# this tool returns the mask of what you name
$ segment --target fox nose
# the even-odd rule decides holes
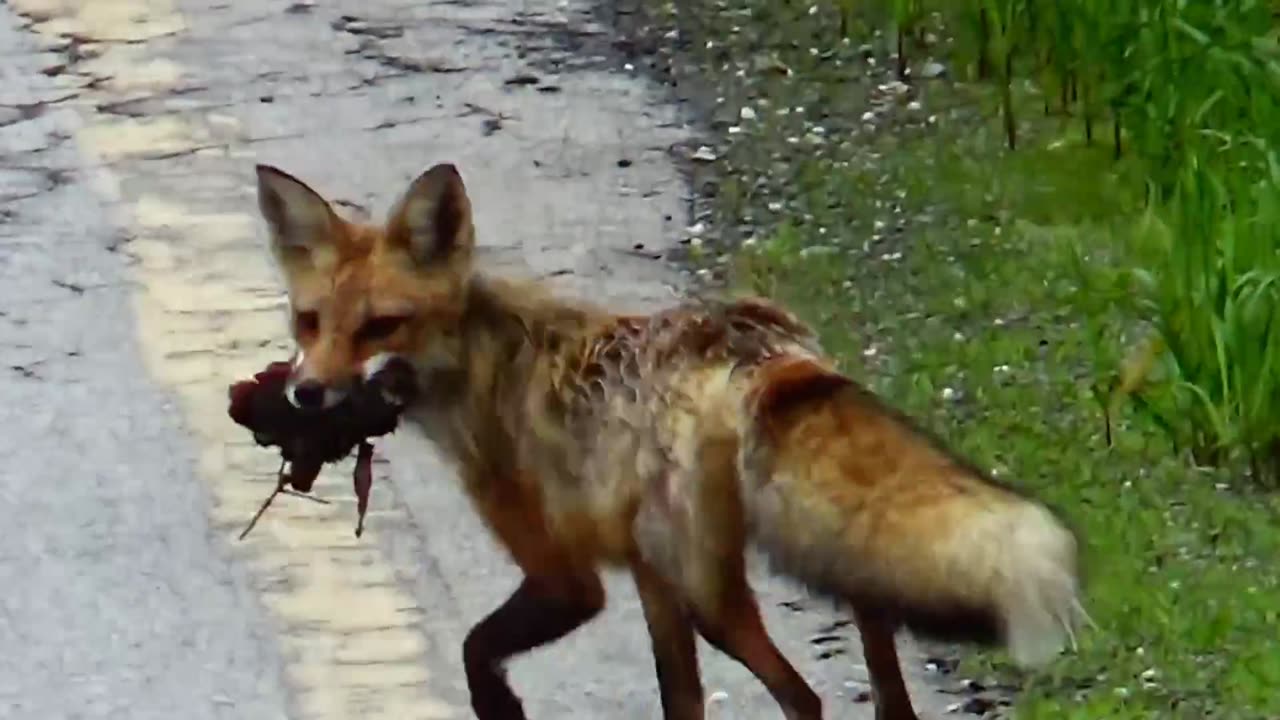
[[[292,388],[290,394],[294,405],[300,408],[312,410],[322,408],[325,404],[327,389],[323,383],[315,380],[308,379],[295,384]]]

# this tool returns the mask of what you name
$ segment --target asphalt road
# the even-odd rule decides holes
[[[225,418],[225,385],[287,353],[281,290],[253,210],[253,163],[276,163],[354,209],[381,213],[410,177],[440,160],[458,163],[472,194],[485,264],[553,277],[568,291],[637,308],[670,300],[680,283],[672,268],[643,256],[681,239],[686,203],[671,149],[689,135],[663,94],[608,56],[609,37],[579,1],[267,0],[10,0],[0,5],[0,506],[7,541],[0,545],[0,717],[27,720],[70,718],[303,720],[467,717],[458,650],[465,631],[511,591],[518,577],[479,527],[452,480],[419,437],[403,433],[387,441],[366,534],[356,541],[345,468],[328,471],[317,486],[331,506],[285,498],[243,543],[234,537],[273,483],[274,461]],[[613,576],[607,613],[565,641],[513,664],[512,676],[533,718],[658,718],[656,687],[641,615],[628,579]],[[788,584],[758,575],[768,623],[785,651],[825,697],[830,718],[871,718],[861,657],[848,626]],[[701,645],[711,718],[776,718],[780,714],[747,672]],[[935,693],[921,656],[905,649],[920,708],[938,718],[954,697]]]

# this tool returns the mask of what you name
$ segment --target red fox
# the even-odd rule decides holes
[[[1019,663],[1044,663],[1058,653],[1088,617],[1080,601],[1076,536],[1041,503],[995,483],[833,367],[808,326],[763,298],[688,303],[649,315],[624,315],[556,298],[537,285],[483,274],[472,267],[475,234],[469,197],[456,167],[440,163],[413,180],[381,226],[341,219],[319,193],[277,168],[257,166],[258,201],[288,292],[298,356],[287,388],[298,407],[323,409],[390,360],[413,363],[424,391],[403,417],[423,431],[454,466],[474,507],[524,575],[513,595],[468,632],[461,652],[473,710],[478,720],[517,720],[527,717],[503,670],[505,660],[568,635],[597,615],[606,604],[600,573],[606,567],[628,568],[634,579],[651,639],[665,720],[702,720],[705,708],[694,633],[741,663],[764,684],[788,720],[818,720],[823,713],[820,699],[769,638],[746,574],[745,548],[751,541],[784,573],[849,607],[860,631],[879,719],[917,720],[899,668],[894,637],[900,627],[943,639],[1002,644]]]

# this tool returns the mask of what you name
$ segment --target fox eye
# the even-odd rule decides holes
[[[377,316],[366,320],[357,333],[357,342],[370,342],[385,339],[393,334],[403,326],[409,319],[404,316]]]
[[[302,334],[312,334],[318,331],[319,325],[319,319],[317,311],[299,311],[295,313],[295,326],[298,332]]]

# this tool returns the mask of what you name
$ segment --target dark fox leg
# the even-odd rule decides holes
[[[854,617],[860,632],[864,655],[869,673],[876,710],[876,720],[920,720],[913,708],[901,670],[895,642],[896,625],[879,613],[861,611],[855,608]]]
[[[642,553],[680,593],[698,632],[715,647],[741,663],[765,685],[788,720],[822,720],[822,702],[769,637],[747,577],[745,563],[745,521],[737,487],[736,468],[737,442],[701,442],[695,456],[687,459],[687,467],[679,468],[657,485],[651,502],[642,508],[636,524]]]
[[[521,702],[508,683],[503,666],[507,659],[560,639],[596,616],[605,606],[605,591],[597,571],[587,559],[576,557],[571,550],[562,546],[548,531],[540,500],[523,489],[514,479],[481,473],[467,479],[469,487],[485,489],[472,497],[485,522],[524,573],[523,580],[511,596],[470,630],[463,644],[463,663],[476,720],[525,720]]]
[[[652,643],[664,720],[705,720],[704,694],[698,663],[694,629],[676,589],[660,577],[656,570],[637,557],[631,561],[631,568],[643,609]]]
[[[696,615],[698,630],[707,641],[741,663],[763,683],[780,706],[787,720],[822,720],[822,701],[775,645],[767,633],[752,590],[743,576],[731,583],[727,583],[716,607],[699,608]]]
[[[604,589],[596,574],[552,578],[526,577],[515,592],[499,607],[471,629],[463,644],[464,666],[473,710],[478,720],[526,720],[521,702],[508,683],[502,664],[511,657],[562,638],[597,615],[605,605]]]

